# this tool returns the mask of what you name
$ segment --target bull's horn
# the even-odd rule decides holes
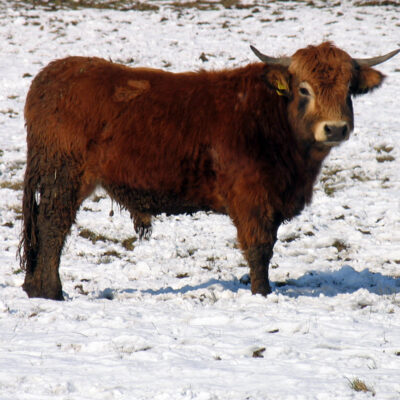
[[[254,46],[250,45],[251,49],[258,58],[265,63],[270,64],[280,65],[288,68],[291,62],[291,58],[289,57],[284,57],[278,58],[270,57],[261,53],[261,52],[257,50]]]
[[[366,59],[353,59],[361,66],[367,66],[371,67],[379,64],[384,62],[393,57],[400,52],[400,48],[385,55],[380,56]]]

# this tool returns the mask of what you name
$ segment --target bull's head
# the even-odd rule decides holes
[[[364,94],[379,86],[384,79],[384,75],[372,67],[385,61],[399,53],[400,49],[394,51],[383,56],[367,59],[355,59],[329,42],[316,46],[311,46],[299,50],[291,57],[274,58],[264,55],[252,46],[250,47],[259,59],[268,65],[266,75],[267,82],[279,95],[284,96],[288,99],[288,116],[291,127],[302,140],[321,148],[327,148],[337,145],[348,138],[353,128],[353,113],[351,96]]]

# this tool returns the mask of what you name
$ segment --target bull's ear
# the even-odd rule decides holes
[[[291,93],[290,88],[290,76],[286,67],[274,67],[267,70],[266,76],[266,80],[269,86],[274,90],[275,90],[278,95],[282,96],[289,97]]]
[[[361,66],[358,71],[358,75],[354,83],[351,88],[351,93],[354,95],[359,95],[367,93],[372,90],[380,86],[382,83],[385,77],[382,73],[370,67],[366,66]]]

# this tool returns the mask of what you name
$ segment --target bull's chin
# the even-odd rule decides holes
[[[322,150],[323,149],[327,149],[339,146],[342,142],[343,141],[315,141],[314,144],[315,147]]]

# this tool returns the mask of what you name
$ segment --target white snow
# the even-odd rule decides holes
[[[0,1],[0,400],[93,399],[194,399],[199,400],[234,399],[365,399],[400,399],[400,119],[399,115],[400,55],[378,67],[387,77],[383,87],[354,101],[356,129],[349,141],[331,152],[316,186],[313,203],[299,217],[281,227],[270,269],[273,293],[266,298],[251,295],[249,287],[239,280],[249,272],[236,243],[236,230],[227,217],[205,213],[155,218],[151,240],[133,243],[134,249],[129,251],[123,241],[135,236],[129,215],[114,205],[115,216],[110,217],[111,201],[100,191],[84,203],[64,250],[60,272],[67,301],[59,302],[28,298],[21,288],[23,277],[16,258],[20,229],[21,188],[26,152],[23,110],[25,97],[33,76],[51,60],[68,55],[99,56],[128,64],[163,68],[173,71],[234,67],[256,60],[248,45],[253,44],[269,55],[291,54],[298,48],[330,39],[356,57],[367,57],[385,53],[400,47],[400,8],[395,6],[355,6],[358,1],[338,2],[331,7],[323,0],[311,2],[243,2],[252,8],[225,8],[217,4],[214,10],[172,7],[168,1],[150,1],[161,8],[157,11],[121,11],[92,9],[47,11],[46,7],[27,8],[22,2]],[[349,385],[355,377],[361,379],[372,391],[355,392]],[[86,228],[105,237],[95,243],[79,235]],[[199,57],[204,52],[208,59],[204,63]]]

